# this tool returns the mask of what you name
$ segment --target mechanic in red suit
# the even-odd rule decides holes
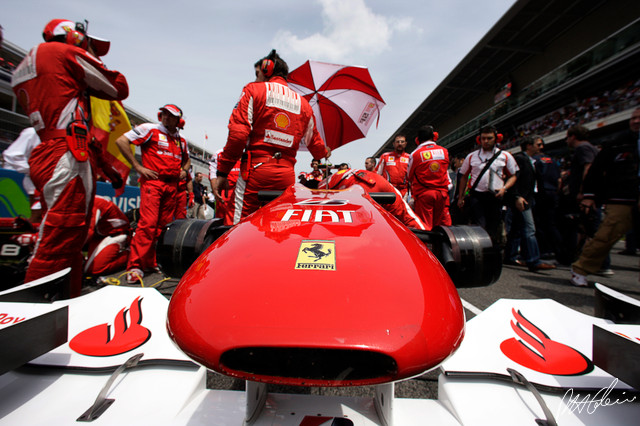
[[[176,207],[178,184],[186,175],[191,166],[188,149],[186,142],[180,135],[178,128],[183,115],[182,109],[172,104],[168,104],[160,108],[159,117],[161,124],[145,123],[138,126],[119,137],[116,142],[121,152],[140,176],[141,188],[140,217],[131,245],[131,250],[127,268],[127,282],[135,282],[142,278],[145,272],[154,272],[157,268],[155,244],[164,226],[173,220]],[[137,161],[130,148],[130,144],[141,146],[142,165]]]
[[[418,147],[411,154],[407,172],[407,181],[409,182],[414,203],[414,209],[429,230],[436,226],[451,226],[452,222],[449,212],[449,191],[452,186],[448,171],[449,165],[449,155],[447,149],[436,144],[437,135],[432,126],[426,125],[419,128],[416,140]]]
[[[128,260],[131,229],[128,218],[114,203],[103,197],[96,195],[87,241],[87,257],[84,268],[85,275],[100,275],[113,273],[125,268]]]
[[[227,176],[227,188],[220,191],[221,199],[216,202],[215,217],[223,219],[225,225],[233,225],[233,221],[235,209],[235,187],[239,177],[240,173],[241,162],[238,160]],[[209,163],[209,179],[211,183],[216,182],[217,166],[222,150],[218,150]]]
[[[383,204],[382,206],[404,224],[408,227],[427,230],[424,224],[402,197],[401,193],[385,179],[377,173],[371,171],[346,169],[347,170],[340,170],[330,177],[327,184],[321,183],[319,188],[336,189],[345,189],[354,185],[360,185],[367,193],[376,192],[391,192],[396,194],[396,198],[393,204]]]
[[[217,177],[212,186],[217,202],[221,200],[221,191],[227,187],[227,177],[237,161],[241,159],[241,172],[235,189],[235,201],[234,224],[255,211],[260,207],[257,195],[259,190],[283,190],[295,183],[295,157],[300,143],[304,143],[315,159],[329,158],[330,149],[326,147],[317,130],[312,110],[308,102],[287,86],[286,79],[288,72],[288,65],[273,49],[269,55],[256,64],[256,81],[245,86],[239,100],[230,117],[228,138],[217,165]]]
[[[174,214],[174,220],[187,218],[187,208],[193,206],[195,202],[193,191],[193,182],[190,173],[187,173],[185,177],[181,179],[178,185],[178,189],[176,199],[176,208]]]
[[[43,32],[45,42],[33,48],[13,72],[12,86],[17,98],[42,142],[32,152],[29,162],[31,178],[37,190],[42,193],[42,201],[46,212],[41,223],[36,247],[24,281],[31,281],[68,267],[72,267],[70,292],[72,297],[79,296],[81,287],[83,258],[81,250],[86,239],[95,191],[96,183],[90,144],[91,121],[89,96],[111,100],[124,100],[129,92],[127,81],[121,73],[107,69],[98,57],[106,54],[110,43],[87,35],[83,24],[55,18],[46,25]]]
[[[384,177],[395,187],[401,192],[402,196],[406,199],[408,191],[408,187],[406,179],[406,173],[410,158],[410,154],[405,151],[407,143],[406,136],[402,134],[395,135],[393,145],[394,151],[382,154],[377,167],[376,172]]]

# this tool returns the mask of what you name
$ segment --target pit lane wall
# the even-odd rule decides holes
[[[2,168],[0,171],[0,218],[9,218],[21,215],[28,218],[31,216],[29,197],[22,184],[25,175],[12,170]],[[126,186],[123,195],[119,197],[115,197],[115,192],[109,183],[97,182],[96,194],[104,197],[113,202],[125,213],[129,210],[140,207],[140,187]]]

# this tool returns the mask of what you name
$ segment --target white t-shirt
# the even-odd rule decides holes
[[[38,135],[33,127],[28,127],[23,130],[15,141],[2,153],[4,160],[4,167],[26,175],[23,180],[23,187],[28,194],[33,194],[35,189],[34,185],[30,179],[29,174],[30,168],[28,163],[32,150],[41,142]]]
[[[477,192],[494,192],[504,187],[504,181],[503,176],[508,177],[514,175],[519,169],[517,163],[512,155],[508,152],[504,151],[500,151],[500,153],[490,166],[489,170],[484,173],[475,189]],[[480,149],[468,154],[463,163],[460,170],[463,176],[471,174],[470,181],[470,185],[473,186],[477,178],[487,163],[494,155],[498,151],[498,147],[493,150],[488,152]]]

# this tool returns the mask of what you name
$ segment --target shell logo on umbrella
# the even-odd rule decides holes
[[[311,61],[307,61],[301,66],[289,73],[287,79],[289,87],[308,100],[313,110],[319,132],[326,144],[333,150],[349,142],[365,137],[372,123],[379,120],[380,110],[386,105],[374,84],[367,68],[363,67],[341,65]]]

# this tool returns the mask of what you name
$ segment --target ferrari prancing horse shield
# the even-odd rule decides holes
[[[302,240],[298,254],[295,269],[316,270],[336,270],[335,245],[335,241],[315,240]]]

